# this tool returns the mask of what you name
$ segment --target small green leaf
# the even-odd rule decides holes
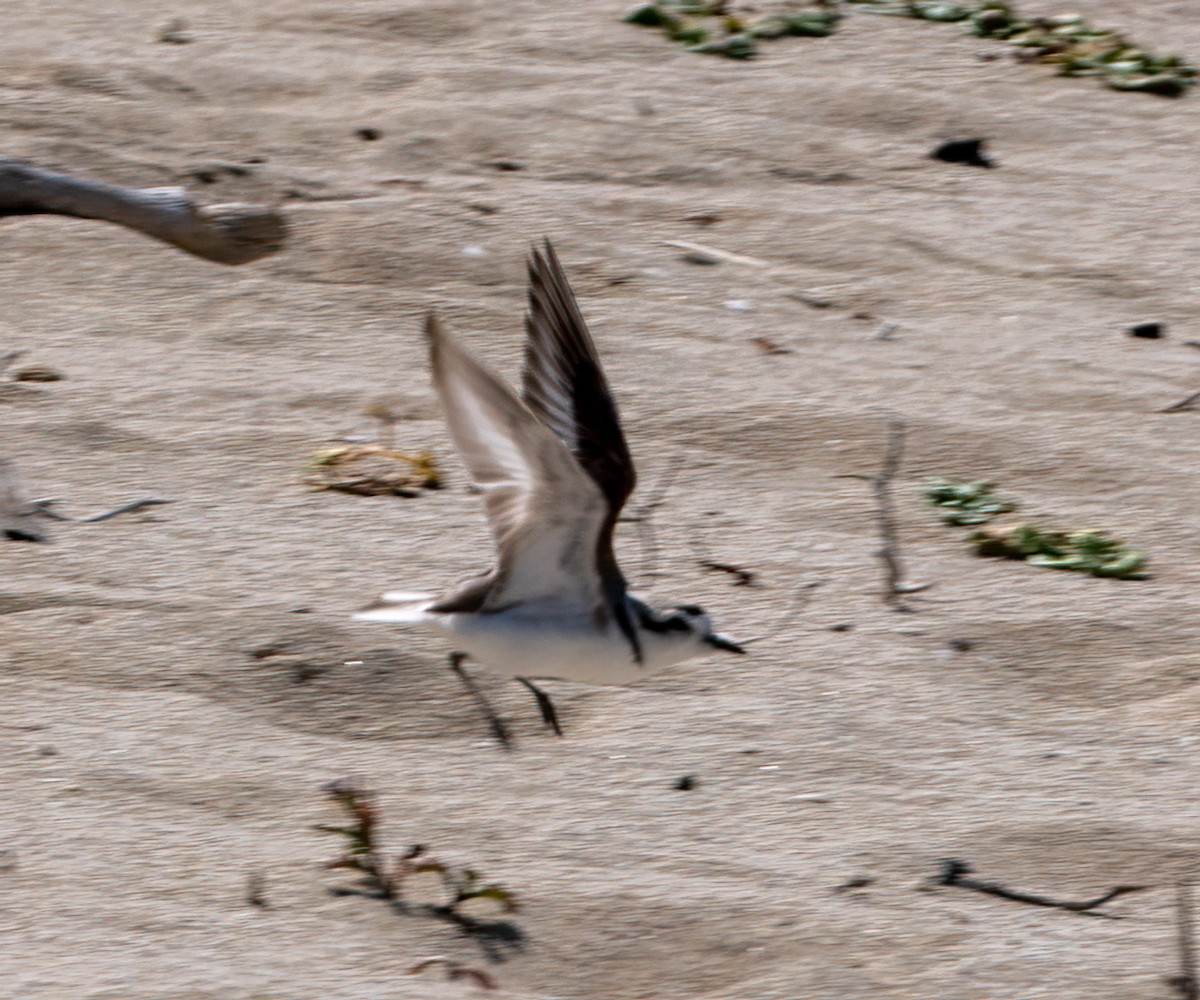
[[[757,54],[757,49],[752,38],[745,34],[733,34],[724,38],[688,47],[688,51],[701,54],[718,55],[733,59],[746,60],[754,58]]]
[[[661,27],[667,25],[670,19],[657,3],[648,3],[637,6],[622,18],[627,23],[651,27]]]

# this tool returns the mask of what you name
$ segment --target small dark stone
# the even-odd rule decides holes
[[[960,639],[954,639],[949,642],[949,645],[952,650],[956,652],[967,652],[973,648],[973,644],[970,640]]]
[[[21,382],[54,382],[64,380],[66,376],[59,370],[46,365],[33,365],[18,369],[13,374],[13,380]]]
[[[40,543],[46,540],[44,536],[33,531],[29,531],[18,529],[10,528],[4,530],[4,535],[7,540],[35,543]]]
[[[238,163],[222,161],[213,161],[211,162],[198,164],[185,172],[184,176],[202,184],[214,184],[226,177],[249,177],[253,172],[250,167]]]
[[[697,787],[698,779],[695,775],[686,775],[679,778],[674,785],[675,790],[679,790],[683,791],[692,790]]]
[[[1134,325],[1127,330],[1127,334],[1131,337],[1145,339],[1159,339],[1163,337],[1165,333],[1165,324],[1158,322],[1147,322]]]
[[[513,172],[523,170],[525,165],[516,161],[506,160],[489,161],[485,165],[502,172]]]
[[[192,35],[187,32],[187,24],[184,20],[176,18],[169,22],[159,31],[157,39],[160,43],[181,45],[191,43],[194,39]]]
[[[932,158],[947,162],[986,168],[992,168],[996,166],[995,162],[982,151],[987,140],[982,138],[951,140],[942,143],[930,154]]]
[[[830,631],[842,633],[850,631],[854,628],[853,623],[839,623],[828,627]]]
[[[298,684],[303,684],[325,673],[328,668],[306,662],[300,662],[292,665],[294,682]]]
[[[376,128],[370,127],[364,127],[356,130],[355,135],[359,138],[365,141],[376,141],[382,137],[382,131]]]
[[[849,879],[834,888],[834,892],[843,892],[855,889],[864,888],[873,884],[875,880],[874,878],[865,876],[857,876]]]

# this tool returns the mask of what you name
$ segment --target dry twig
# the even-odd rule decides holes
[[[1192,393],[1180,400],[1167,406],[1162,408],[1159,412],[1164,413],[1185,411],[1193,408],[1197,401],[1200,401],[1200,391]]]
[[[1177,940],[1180,957],[1180,972],[1178,976],[1172,977],[1167,981],[1178,993],[1180,1000],[1200,1000],[1200,980],[1197,976],[1193,931],[1191,885],[1187,880],[1176,885]]]
[[[460,963],[440,956],[436,956],[422,960],[408,970],[406,975],[417,975],[431,968],[443,968],[448,981],[454,981],[462,979],[469,979],[482,989],[493,990],[498,987],[495,979],[482,971],[471,968]]]
[[[151,507],[168,504],[174,501],[157,498],[145,498],[140,500],[129,502],[112,510],[80,519],[78,523],[96,523],[127,513],[134,512]]]
[[[770,262],[757,258],[736,254],[707,245],[681,240],[662,240],[664,245],[684,251],[693,256],[694,260],[710,263],[714,263],[720,261],[756,267],[770,267]]]
[[[970,877],[972,869],[968,863],[954,859],[948,859],[942,862],[942,870],[936,880],[936,884],[960,887],[1031,905],[1060,909],[1108,919],[1121,919],[1113,914],[1094,912],[1096,908],[1122,895],[1149,888],[1144,886],[1117,886],[1099,897],[1085,901],[1062,901],[1032,893],[1010,889],[999,884]]]
[[[620,518],[622,523],[635,523],[643,526],[640,535],[642,562],[641,574],[645,577],[653,577],[657,571],[657,536],[651,521],[652,514],[665,503],[669,491],[683,464],[683,456],[681,452],[675,452],[659,477],[658,481],[646,499]]]
[[[876,518],[881,544],[876,554],[884,566],[883,601],[897,611],[905,612],[913,610],[903,601],[903,595],[926,590],[931,585],[906,583],[899,551],[899,539],[891,493],[891,485],[899,471],[903,456],[907,427],[900,421],[889,421],[886,451],[880,471],[875,476],[852,475],[839,477],[865,480],[871,484],[876,499]]]

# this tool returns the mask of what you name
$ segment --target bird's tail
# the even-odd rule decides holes
[[[355,620],[381,622],[416,622],[425,619],[427,610],[435,601],[436,595],[421,593],[395,591],[386,593],[370,605],[352,615]]]

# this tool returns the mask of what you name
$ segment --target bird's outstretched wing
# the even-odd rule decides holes
[[[528,314],[526,320],[527,338],[523,384],[523,402],[556,434],[603,493],[610,505],[613,521],[636,485],[636,475],[614,402],[591,337],[552,245],[546,240],[543,251],[533,250],[529,262]]]
[[[619,625],[633,647],[635,660],[642,659],[635,627],[628,618],[623,601],[627,586],[615,559],[612,540],[619,513],[637,484],[634,465],[621,426],[619,416],[593,341],[583,319],[571,287],[551,243],[547,239],[542,250],[533,249],[528,265],[529,281],[523,400],[530,410],[553,431],[600,490],[608,506],[597,541],[596,564],[608,605],[616,611]]]
[[[431,313],[426,322],[434,380],[455,446],[477,485],[481,488],[498,552],[498,564],[480,611],[485,612],[535,599],[551,599],[603,615],[602,587],[596,568],[596,543],[609,510],[603,494],[553,432],[535,416],[507,385],[462,348]]]

